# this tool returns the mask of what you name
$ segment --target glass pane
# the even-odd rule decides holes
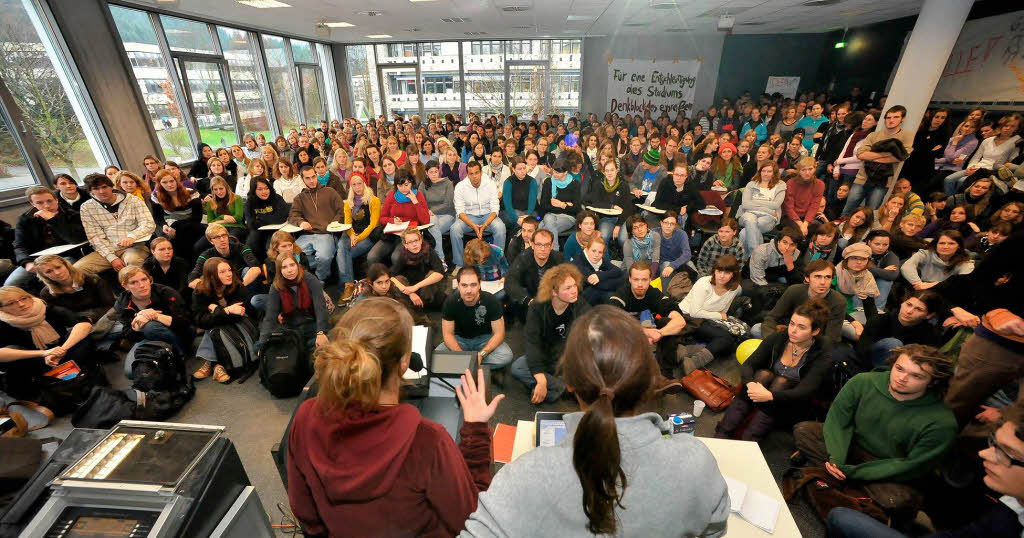
[[[546,40],[519,40],[506,43],[506,48],[507,60],[547,60],[549,56],[550,45],[550,41]]]
[[[222,76],[218,64],[211,62],[183,61],[189,91],[191,95],[193,112],[200,129],[201,141],[215,148],[224,147],[238,143]]]
[[[263,88],[257,73],[250,40],[250,34],[246,31],[218,26],[217,31],[225,59],[228,61],[232,90],[242,125],[243,132],[255,135],[262,133],[269,140],[273,138],[269,124],[267,108]]]
[[[319,78],[318,67],[308,66],[300,66],[299,69],[304,108],[306,116],[306,124],[318,124],[321,120],[326,118],[323,108],[319,88]]]
[[[291,45],[294,62],[299,63],[316,63],[316,59],[312,48],[309,42],[293,39],[291,41]]]
[[[89,173],[102,171],[103,163],[98,163],[96,156],[101,150],[92,147],[58,72],[58,67],[51,60],[48,49],[37,32],[23,2],[19,0],[0,0],[0,62],[0,77],[7,86],[46,158],[53,173],[68,173],[77,179]]]
[[[183,162],[195,160],[194,146],[185,127],[181,113],[181,108],[175,95],[166,64],[157,44],[157,36],[149,17],[145,12],[112,5],[110,9],[122,40],[136,80],[139,85],[150,116],[150,120],[161,143],[165,159]]]
[[[415,63],[417,59],[417,45],[414,43],[389,43],[385,44],[380,44],[376,45],[376,58],[378,64],[409,63]]]
[[[555,112],[572,114],[580,109],[581,74],[581,39],[551,41],[550,74],[550,83],[551,113]]]
[[[262,35],[273,101],[282,132],[286,132],[292,128],[297,128],[301,122],[299,117],[298,104],[295,93],[294,76],[287,59],[284,39],[276,36]]]
[[[427,118],[432,114],[444,115],[450,113],[456,115],[462,114],[461,91],[461,77],[459,71],[458,42],[436,42],[421,44],[420,66],[424,113]]]
[[[503,113],[505,109],[505,84],[503,42],[497,41],[475,41],[463,43],[463,63],[465,74],[465,96],[467,113],[475,113],[483,117]]]
[[[384,98],[386,109],[386,113],[389,119],[395,114],[400,115],[407,120],[413,115],[419,113],[419,109],[415,68],[409,67],[382,67],[381,72],[384,85]]]
[[[351,100],[354,110],[348,111],[351,115],[362,121],[366,121],[382,114],[382,108],[379,96],[378,80],[376,76],[377,66],[372,45],[355,45],[346,47],[347,63]]]
[[[536,114],[540,115],[544,113],[547,90],[547,67],[542,65],[510,65],[508,87],[510,94],[510,114],[514,114],[522,118]]]
[[[161,21],[170,48],[174,51],[200,53],[217,54],[216,47],[207,24],[179,18],[161,15]]]
[[[2,114],[0,114],[0,192],[5,191],[24,188],[37,183],[27,165],[26,159],[15,139],[13,133]]]

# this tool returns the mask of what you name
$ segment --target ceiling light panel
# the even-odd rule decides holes
[[[355,26],[355,25],[347,22],[340,21],[336,22],[325,22],[324,25],[331,28],[346,28]]]
[[[276,0],[237,0],[240,4],[255,8],[280,8],[293,7],[289,4]]]
[[[369,35],[364,36],[371,39],[385,39],[393,37],[392,35],[388,34],[373,34]]]

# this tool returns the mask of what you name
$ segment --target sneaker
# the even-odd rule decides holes
[[[209,361],[205,361],[203,365],[197,370],[193,374],[194,379],[200,380],[209,377],[213,371],[213,364]]]
[[[443,271],[446,275],[448,272],[448,263],[447,265],[446,261],[442,260],[442,263]]]
[[[229,382],[231,378],[222,365],[218,364],[213,369],[213,377],[216,382],[223,384]]]
[[[672,379],[662,376],[661,375],[655,384],[655,393],[658,394],[662,393],[669,394],[674,394],[682,391],[682,385],[678,379]]]

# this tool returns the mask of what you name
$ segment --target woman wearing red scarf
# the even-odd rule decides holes
[[[262,344],[273,330],[283,327],[297,332],[303,337],[308,350],[325,345],[328,341],[326,334],[329,328],[329,315],[322,283],[317,277],[298,264],[294,256],[288,253],[280,253],[275,260],[276,271],[260,330]]]

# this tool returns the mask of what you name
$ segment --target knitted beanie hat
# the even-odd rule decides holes
[[[660,152],[656,149],[651,149],[644,154],[643,161],[652,166],[658,165],[660,161]]]

